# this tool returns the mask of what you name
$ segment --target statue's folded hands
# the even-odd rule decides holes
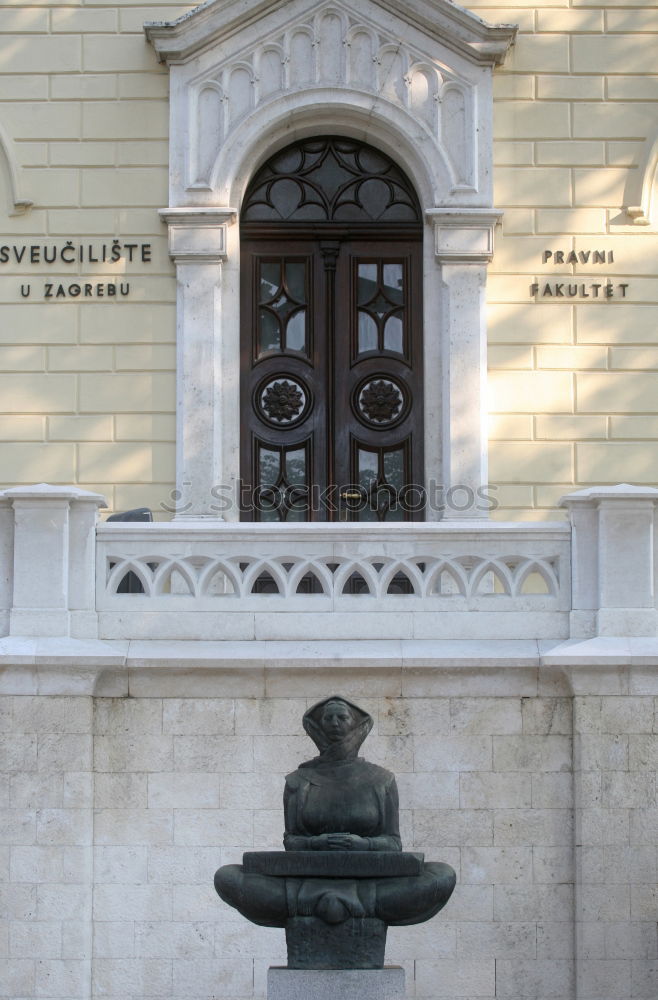
[[[312,850],[335,850],[366,851],[370,850],[370,845],[369,838],[365,838],[357,835],[344,832],[323,834],[310,838],[310,845]]]

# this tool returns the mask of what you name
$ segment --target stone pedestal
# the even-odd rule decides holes
[[[390,966],[385,968],[374,970],[298,970],[276,967],[271,967],[268,971],[267,1000],[404,1000],[405,990],[405,972],[400,966]]]
[[[312,916],[298,916],[288,920],[286,924],[286,938],[288,953],[288,968],[295,970],[375,970],[381,970],[384,963],[387,929],[386,922],[375,918],[350,918],[334,925]]]

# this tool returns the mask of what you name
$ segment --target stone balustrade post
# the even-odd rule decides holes
[[[481,491],[488,484],[486,377],[486,290],[487,266],[494,252],[494,228],[503,213],[492,209],[434,209],[426,213],[434,228],[436,259],[440,266],[441,294],[440,325],[442,369],[440,394],[442,402],[441,464],[443,472],[443,487],[449,499],[443,519],[487,518],[488,511],[484,502],[479,502]]]
[[[655,568],[655,525],[658,502],[658,489],[621,484],[613,487],[596,487],[574,492],[562,498],[561,505],[568,509],[572,527],[572,598],[571,633],[574,638],[594,636],[655,636],[657,627]]]
[[[9,621],[9,634],[15,636],[97,638],[97,617],[95,609],[95,527],[98,508],[106,505],[102,495],[70,487],[40,484],[32,487],[20,487],[4,491],[2,498],[13,506],[13,575]]]

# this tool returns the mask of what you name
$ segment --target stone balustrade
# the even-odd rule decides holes
[[[157,637],[182,638],[202,637],[261,638],[383,638],[497,636],[518,637],[566,637],[570,606],[569,525],[478,524],[319,525],[315,524],[231,524],[202,522],[157,524],[104,524],[97,531],[97,598],[101,635],[108,638]]]
[[[656,636],[655,546],[656,490],[629,486],[583,490],[563,499],[571,521],[547,523],[271,524],[234,524],[223,522],[95,523],[102,496],[73,488],[43,485],[7,490],[0,497],[0,541],[4,570],[0,578],[0,605],[5,635],[89,639],[343,639],[376,638],[387,639],[558,639],[600,636]]]

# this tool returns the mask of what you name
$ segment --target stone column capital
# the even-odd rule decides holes
[[[502,216],[502,211],[490,208],[435,208],[426,211],[426,218],[434,227],[435,245],[434,250],[436,258],[442,263],[452,263],[456,262],[480,264],[486,264],[492,259],[494,248],[494,231]]]
[[[232,208],[193,208],[179,207],[158,210],[163,221],[167,223],[169,231],[169,253],[175,263],[220,263],[227,258],[227,227],[237,219],[237,210]]]

